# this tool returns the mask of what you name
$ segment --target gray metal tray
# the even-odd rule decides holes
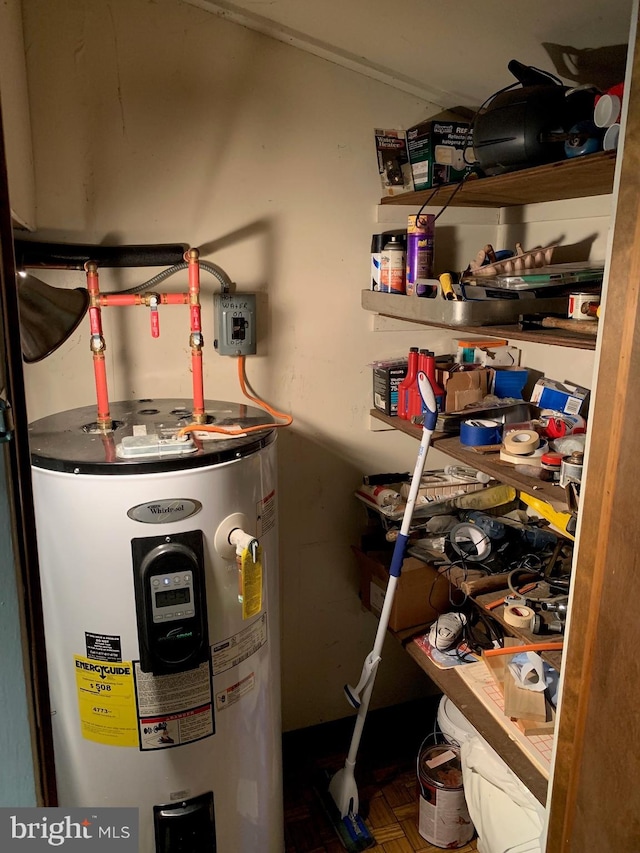
[[[368,290],[362,290],[362,308],[381,314],[409,321],[438,324],[448,326],[486,326],[516,323],[520,314],[531,313],[560,313],[566,316],[568,307],[568,297],[517,299],[504,299],[469,301],[448,301],[439,295],[435,298],[430,298],[384,293]]]

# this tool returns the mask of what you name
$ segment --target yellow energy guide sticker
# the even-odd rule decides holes
[[[82,734],[85,739],[106,745],[130,747],[138,747],[138,726],[134,686],[133,666],[131,662],[103,662],[74,655],[78,703]]]
[[[250,549],[244,549],[241,558],[242,619],[249,619],[259,613],[262,608],[262,577],[263,573],[262,566],[262,545],[256,549],[256,561],[252,559]]]

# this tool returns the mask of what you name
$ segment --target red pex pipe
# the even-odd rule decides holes
[[[185,256],[188,263],[189,298],[190,310],[191,352],[193,392],[193,416],[196,421],[202,422],[205,416],[204,405],[204,389],[202,355],[201,310],[199,299],[200,289],[199,264],[199,254],[197,249],[190,249]]]
[[[103,353],[94,353],[93,359],[97,401],[97,420],[99,424],[106,424],[111,425],[111,421],[109,405],[105,359]]]
[[[91,335],[97,335],[102,336],[101,312],[99,306],[89,307],[89,315]]]
[[[192,249],[187,255],[188,263],[189,293],[191,333],[201,333],[201,315],[199,299],[200,289],[199,268],[198,255],[197,250]]]
[[[117,306],[128,306],[145,304],[142,298],[139,294],[115,294],[111,293],[100,295],[99,302],[102,307]]]
[[[189,303],[189,293],[164,293],[159,295],[161,304],[166,305],[185,305]]]
[[[199,349],[192,348],[192,360],[193,392],[193,409],[194,415],[204,415],[204,394],[203,371],[202,351]]]
[[[91,301],[89,313],[95,384],[96,388],[97,410],[97,421],[100,426],[111,428],[111,423],[106,372],[105,357],[104,353],[105,349],[101,319],[99,281],[97,267],[92,261],[86,265],[87,281],[87,287]]]
[[[128,294],[110,293],[99,295],[99,304],[103,307],[125,307],[135,305],[145,305],[144,294]],[[157,295],[160,304],[165,305],[185,305],[189,303],[190,298],[188,293],[161,293]]]

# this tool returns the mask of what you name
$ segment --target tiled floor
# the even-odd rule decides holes
[[[438,701],[436,697],[395,708],[370,713],[366,723],[356,766],[356,776],[361,804],[360,810],[377,842],[370,850],[376,853],[440,853],[441,849],[431,845],[420,836],[417,829],[416,758],[423,739],[432,729]],[[286,853],[343,853],[344,849],[323,811],[314,788],[314,781],[324,772],[331,774],[342,767],[353,729],[353,717],[337,722],[286,734],[284,740],[285,835]],[[475,841],[459,850],[464,853],[477,850]]]

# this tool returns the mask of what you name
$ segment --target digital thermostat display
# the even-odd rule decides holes
[[[191,601],[190,590],[187,586],[177,589],[171,589],[159,591],[155,593],[155,604],[157,608],[161,608],[166,607],[187,604]]]
[[[174,565],[174,571],[161,575],[150,575],[148,579],[151,593],[152,620],[156,623],[194,618],[196,607],[193,585],[193,570]]]

